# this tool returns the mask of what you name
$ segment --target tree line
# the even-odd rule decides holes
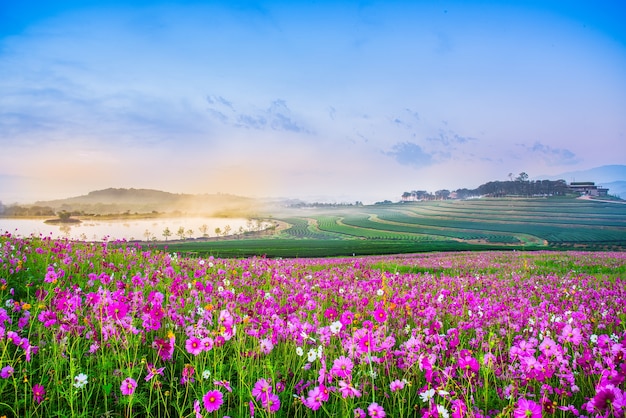
[[[513,178],[512,174],[509,175],[510,180],[504,181],[491,181],[483,184],[474,189],[462,188],[452,192],[446,189],[439,190],[433,193],[423,190],[417,190],[409,192],[402,193],[402,201],[419,200],[440,200],[452,198],[463,199],[482,196],[496,197],[515,196],[531,197],[534,196],[564,196],[570,191],[565,180],[528,180],[528,176],[525,172],[521,172],[517,177]]]

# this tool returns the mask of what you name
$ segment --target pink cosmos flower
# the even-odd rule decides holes
[[[203,350],[203,348],[202,343],[200,339],[196,337],[191,337],[189,338],[188,338],[185,345],[187,352],[195,356],[199,355]]]
[[[542,410],[540,405],[533,401],[522,398],[518,400],[517,406],[513,413],[514,418],[542,418]]]
[[[262,405],[264,409],[268,410],[273,413],[274,412],[278,411],[280,408],[280,400],[277,394],[271,393],[266,398],[262,399]]]
[[[315,411],[321,407],[322,397],[321,391],[319,386],[316,386],[308,392],[308,396],[304,402],[306,406]]]
[[[121,302],[114,302],[107,307],[107,312],[110,317],[115,320],[121,320],[128,313],[129,307],[125,303]]]
[[[390,383],[390,390],[393,392],[399,391],[399,390],[403,389],[405,385],[404,381],[401,381],[397,379]]]
[[[225,380],[217,381],[219,380],[214,380],[213,383],[214,385],[223,387],[224,388],[229,392],[232,392],[232,389],[229,382]]]
[[[343,379],[347,378],[351,375],[353,367],[353,363],[351,359],[344,356],[342,356],[334,360],[332,368],[330,370],[330,374],[335,377]]]
[[[361,397],[361,392],[353,386],[352,386],[351,382],[347,382],[343,380],[339,381],[339,390],[343,398],[354,397]]]
[[[357,418],[366,418],[366,414],[364,410],[360,408],[356,408],[354,411],[354,417]]]
[[[203,397],[204,406],[207,412],[214,412],[218,410],[223,403],[223,394],[218,390],[211,390],[206,393]]]
[[[34,402],[38,404],[40,404],[44,399],[46,392],[44,387],[40,384],[34,384],[32,388],[33,398]]]
[[[262,401],[268,398],[272,391],[272,387],[268,380],[262,378],[257,381],[254,386],[251,393],[257,400]]]
[[[577,347],[582,341],[582,337],[581,332],[579,328],[573,328],[568,322],[563,329],[559,338],[559,342],[570,342]]]
[[[383,418],[387,415],[386,414],[382,406],[379,405],[375,402],[374,402],[368,406],[368,413],[370,417],[375,418]]]
[[[127,377],[127,378],[123,380],[121,386],[120,385],[120,390],[123,395],[132,395],[134,392],[137,386],[137,382],[133,379],[129,377]]]
[[[200,404],[198,400],[196,399],[194,402],[193,407],[195,415],[195,418],[202,418],[202,412],[201,414]]]

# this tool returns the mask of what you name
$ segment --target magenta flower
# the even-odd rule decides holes
[[[107,307],[107,312],[110,317],[115,320],[120,320],[128,314],[129,306],[122,302],[114,302]]]
[[[202,352],[203,351],[203,347],[202,343],[200,339],[196,337],[190,337],[192,338],[187,339],[185,346],[187,351],[188,352],[193,355],[196,356]]]
[[[342,380],[340,381],[339,382],[339,390],[343,398],[354,397],[361,397],[361,392],[352,385],[351,382],[347,382],[343,380]]]
[[[129,377],[127,377],[127,378],[123,380],[121,386],[120,385],[120,390],[123,395],[132,395],[134,392],[137,386],[137,382],[133,379]]]
[[[517,407],[514,411],[513,418],[542,418],[542,411],[541,407],[542,406],[531,400],[527,400],[522,398],[518,400]]]
[[[34,384],[32,388],[33,398],[34,402],[38,404],[40,404],[44,399],[46,392],[44,387],[40,384]]]
[[[181,384],[193,383],[195,382],[195,378],[193,377],[195,373],[195,371],[194,367],[190,364],[186,364],[183,369],[182,374],[181,380]]]
[[[272,393],[266,397],[262,399],[262,405],[264,409],[268,410],[273,413],[274,412],[278,411],[280,408],[280,401],[278,395]]]
[[[204,406],[207,412],[214,412],[218,410],[223,403],[223,394],[218,390],[211,390],[206,393],[203,397]]]
[[[377,308],[373,313],[373,316],[376,321],[380,323],[382,323],[386,321],[387,319],[387,314],[385,310],[381,308]]]
[[[356,408],[354,411],[354,417],[357,418],[366,418],[366,414],[364,410],[361,408]]]
[[[387,415],[386,414],[382,406],[379,405],[375,402],[374,402],[368,406],[368,413],[370,417],[375,418],[383,418]]]
[[[225,380],[217,381],[219,380],[214,380],[213,383],[214,385],[224,387],[228,392],[232,392],[232,389],[229,382]]]
[[[319,386],[316,386],[308,392],[308,396],[304,402],[306,406],[315,411],[321,407],[322,399],[322,394]]]
[[[334,360],[332,368],[330,369],[330,373],[332,376],[344,379],[349,377],[351,375],[353,367],[353,363],[351,359],[344,356],[342,356]]]
[[[158,369],[151,363],[147,363],[146,368],[147,366],[148,374],[145,378],[145,382],[151,380],[154,376],[159,375],[163,375],[163,370],[164,372],[165,367],[159,368]]]
[[[257,400],[262,401],[266,400],[272,392],[272,387],[270,383],[266,379],[262,378],[257,381],[254,386],[251,393]]]

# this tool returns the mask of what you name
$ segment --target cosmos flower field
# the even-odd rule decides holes
[[[311,417],[315,416],[368,417],[531,417],[548,416],[623,417],[626,410],[626,285],[626,253],[544,252],[486,252],[313,259],[269,259],[261,257],[241,259],[192,258],[124,243],[94,243],[19,237],[6,233],[0,237],[0,416],[45,417],[151,416],[156,417]]]

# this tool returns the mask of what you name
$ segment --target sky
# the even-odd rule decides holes
[[[330,202],[398,200],[404,191],[470,188],[525,172],[532,178],[612,164],[626,164],[626,9],[624,0],[424,1],[100,1],[96,0],[14,1],[0,0],[0,202],[9,203],[72,197],[111,187],[158,189],[175,193],[224,193],[253,197],[289,197]]]

